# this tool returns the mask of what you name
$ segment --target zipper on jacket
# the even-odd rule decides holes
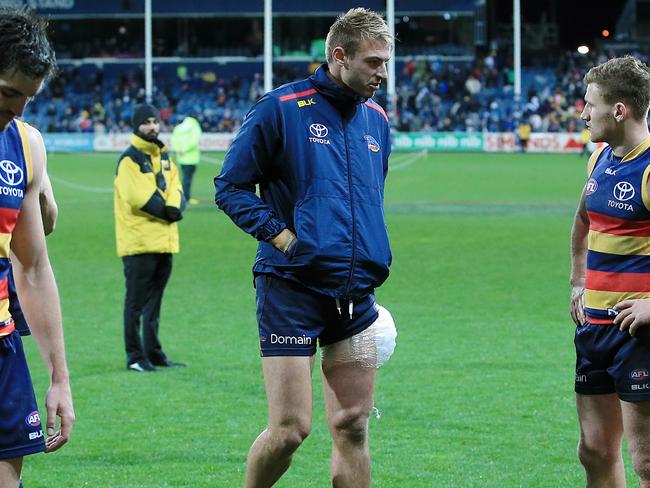
[[[352,168],[350,160],[350,153],[348,141],[347,122],[343,119],[343,125],[344,139],[346,151],[346,159],[348,171],[348,178],[349,196],[352,226],[352,253],[350,269],[348,278],[348,282],[346,286],[345,292],[346,298],[349,294],[353,275],[353,271],[356,264],[356,221],[355,217],[352,175]]]

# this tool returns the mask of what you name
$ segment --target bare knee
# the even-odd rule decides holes
[[[605,442],[599,443],[586,441],[585,439],[581,439],[578,446],[578,456],[582,464],[586,469],[591,470],[606,471],[618,463],[621,457],[620,446],[615,446]]]
[[[341,411],[334,415],[330,422],[331,429],[334,436],[343,439],[348,442],[354,444],[365,444],[368,434],[368,424],[369,412],[360,408],[349,408]]]
[[[276,445],[276,448],[283,452],[285,455],[289,455],[296,451],[303,441],[307,438],[311,431],[311,426],[309,422],[295,420],[297,421],[286,422],[279,426],[269,428],[269,432]]]

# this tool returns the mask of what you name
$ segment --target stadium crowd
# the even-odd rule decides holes
[[[534,132],[573,132],[581,129],[580,114],[584,106],[583,98],[585,89],[582,79],[589,67],[603,62],[615,54],[600,51],[588,56],[568,51],[558,60],[556,68],[524,68],[522,87],[522,99],[519,103],[514,100],[514,72],[511,65],[504,60],[499,60],[492,54],[471,64],[459,64],[410,60],[405,63],[397,84],[397,130],[407,132],[442,132],[451,131],[474,132],[513,132],[518,121],[527,120]],[[647,59],[639,53],[634,55]]]
[[[396,130],[412,132],[510,132],[515,130],[519,121],[527,120],[534,132],[579,131],[584,92],[582,78],[588,67],[602,62],[615,53],[594,51],[587,56],[569,51],[558,59],[554,68],[524,68],[522,80],[522,101],[516,102],[513,95],[514,73],[509,61],[493,53],[472,62],[444,61],[409,58],[399,65],[396,85],[397,105]],[[133,64],[119,70],[110,65],[79,64],[63,66],[59,74],[27,109],[25,118],[44,132],[83,132],[87,133],[130,132],[129,118],[134,105],[144,100],[144,74],[140,65]],[[235,65],[213,70],[211,65],[198,69],[171,64],[154,66],[154,105],[161,107],[162,131],[167,133],[187,115],[196,116],[205,132],[231,132],[239,127],[247,111],[263,93],[263,77],[258,73],[238,74]],[[302,77],[306,68],[304,62],[275,66],[275,84],[279,85]],[[386,95],[383,89],[378,95],[378,102],[386,107]],[[647,55],[632,53],[642,59],[649,60]]]

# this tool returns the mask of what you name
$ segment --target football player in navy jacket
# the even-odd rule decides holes
[[[268,425],[249,449],[245,487],[271,487],[289,467],[293,454],[310,432],[312,419],[312,369],[317,345],[321,346],[323,380],[328,422],[333,441],[331,472],[334,487],[370,487],[370,458],[368,444],[368,420],[373,404],[376,350],[371,328],[378,315],[373,291],[387,279],[391,258],[383,207],[384,186],[391,146],[388,116],[372,98],[385,80],[393,41],[386,23],[377,13],[357,7],[340,16],[331,27],[326,40],[326,62],[310,78],[285,85],[266,94],[252,107],[227,153],[221,173],[215,180],[217,205],[243,230],[260,241],[254,267],[261,355],[269,407]]]

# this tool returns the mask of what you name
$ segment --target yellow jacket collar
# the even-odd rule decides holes
[[[151,155],[158,155],[162,152],[167,150],[166,146],[160,140],[156,139],[157,140],[152,142],[144,139],[136,134],[132,134],[131,139],[131,144],[139,150]]]

